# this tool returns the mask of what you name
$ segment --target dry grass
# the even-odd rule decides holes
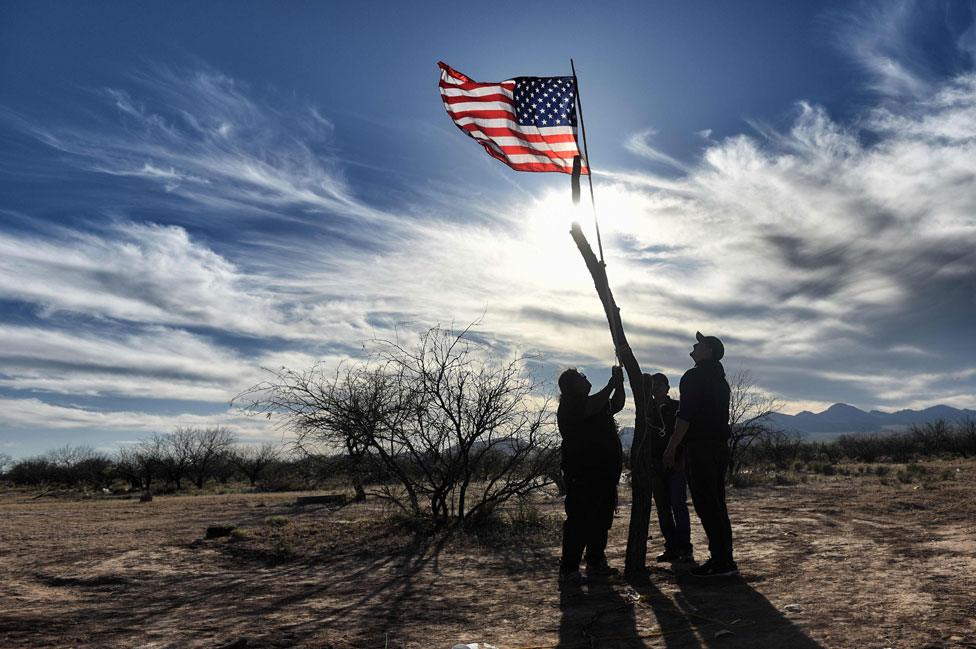
[[[30,500],[27,494],[0,494],[0,584],[0,647],[212,646],[450,647],[459,642],[488,642],[500,647],[635,647],[976,647],[976,462],[954,461],[895,467],[882,476],[871,466],[808,476],[807,483],[731,490],[730,505],[742,578],[709,585],[655,564],[646,582],[594,581],[578,591],[558,592],[555,579],[562,505],[557,499],[522,504],[497,513],[493,524],[467,531],[437,529],[400,518],[389,507],[370,502],[337,509],[292,506],[296,494],[233,494],[189,497],[163,496],[143,505],[135,501]],[[611,538],[610,562],[621,566],[630,506],[624,487]],[[231,537],[202,541],[207,525],[237,525]],[[696,522],[693,538],[701,555],[704,542]],[[650,556],[661,548],[657,536],[651,540]]]

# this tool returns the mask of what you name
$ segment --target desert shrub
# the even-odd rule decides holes
[[[773,483],[778,486],[793,486],[799,483],[795,477],[783,472],[775,472],[773,475]]]
[[[880,477],[886,476],[890,473],[891,469],[889,466],[883,465],[877,465],[874,470],[875,474]]]
[[[318,365],[303,371],[279,370],[269,382],[258,384],[236,399],[249,414],[275,417],[297,433],[297,447],[309,455],[327,451],[350,458],[350,467],[358,469],[372,462],[382,466],[392,479],[377,486],[372,495],[394,503],[412,516],[428,516],[440,522],[459,521],[488,515],[503,503],[553,483],[548,471],[558,450],[558,439],[548,402],[536,401],[537,387],[524,368],[523,358],[502,361],[481,355],[466,330],[459,334],[434,328],[421,335],[416,346],[407,349],[398,342],[385,342],[370,361],[328,372]],[[352,478],[358,492],[366,480],[356,471]]]
[[[926,467],[922,465],[915,462],[912,462],[906,465],[906,472],[912,475],[920,476],[928,473],[929,471]]]
[[[279,528],[288,526],[292,523],[291,519],[286,516],[280,515],[275,515],[265,519],[265,523],[270,526]]]
[[[748,470],[741,470],[732,475],[732,486],[738,488],[746,488],[758,486],[764,483],[763,477],[760,472]]]
[[[7,479],[16,485],[23,486],[40,486],[59,482],[60,474],[55,464],[46,458],[40,457],[32,457],[15,462],[7,472]]]

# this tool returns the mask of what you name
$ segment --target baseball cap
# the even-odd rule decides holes
[[[696,332],[696,337],[697,341],[711,348],[713,352],[713,360],[721,360],[724,356],[724,346],[720,339],[714,336],[705,336],[700,332]]]

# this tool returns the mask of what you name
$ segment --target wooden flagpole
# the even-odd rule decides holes
[[[604,258],[602,242],[595,204],[592,176],[592,169],[588,152],[580,89],[573,59],[571,57],[571,68],[576,89],[576,101],[583,141],[583,152],[588,172],[588,180],[591,197],[591,204],[592,208],[600,258],[600,262],[604,264]]]
[[[583,151],[587,164],[591,199],[600,257],[598,262],[578,223],[573,224],[571,234],[593,279],[596,290],[605,310],[618,363],[626,369],[635,403],[635,425],[630,457],[632,474],[631,487],[633,494],[625,563],[625,573],[632,576],[646,576],[647,541],[649,533],[652,497],[651,479],[652,465],[648,436],[647,389],[651,386],[645,386],[642,372],[635,355],[627,343],[618,308],[608,282],[595,204],[592,179],[592,169],[589,164],[579,87],[574,63],[571,57],[571,66],[576,87],[580,128],[583,135]],[[574,201],[578,199],[578,182],[574,182]],[[578,170],[578,157],[574,162],[574,172]]]

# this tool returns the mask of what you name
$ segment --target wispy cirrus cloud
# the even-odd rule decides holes
[[[206,427],[220,425],[245,438],[256,439],[281,440],[281,433],[265,420],[246,417],[233,410],[210,416],[189,414],[165,415],[136,411],[112,410],[98,410],[76,406],[54,405],[35,398],[21,399],[0,398],[0,406],[5,414],[5,425],[12,429],[32,430],[91,431],[107,431],[139,437],[155,433],[169,432],[176,426]]]
[[[39,124],[24,118],[7,116],[8,121],[71,158],[81,168],[117,176],[137,177],[160,183],[170,193],[237,217],[258,212],[264,217],[298,221],[328,229],[348,219],[385,222],[391,215],[373,207],[355,195],[345,177],[334,144],[334,126],[314,105],[297,105],[260,95],[242,83],[205,66],[190,70],[155,65],[129,78],[139,95],[129,89],[107,88],[98,93],[116,114],[101,112],[83,122],[61,125]]]
[[[917,98],[931,94],[948,77],[953,77],[972,68],[976,39],[972,20],[973,8],[970,4],[943,0],[924,2],[917,0],[897,0],[883,3],[858,3],[832,15],[828,22],[832,28],[832,34],[839,48],[850,55],[868,73],[872,89],[883,96],[893,98]],[[968,16],[968,20],[950,20],[953,14]]]
[[[0,323],[0,387],[23,394],[5,400],[18,429],[34,425],[69,430],[148,430],[184,422],[245,424],[232,412],[176,419],[138,407],[65,407],[65,396],[167,401],[196,400],[218,405],[263,376],[260,367],[297,366],[362,354],[362,343],[433,325],[481,321],[475,332],[501,354],[537,352],[542,374],[572,364],[604,369],[613,359],[600,305],[567,230],[572,218],[589,224],[589,212],[575,212],[563,190],[538,194],[471,192],[438,178],[399,193],[395,202],[351,180],[337,144],[344,134],[316,107],[249,86],[213,70],[152,67],[93,95],[105,110],[92,110],[89,119],[57,124],[4,116],[10,126],[61,153],[60,162],[110,179],[88,210],[113,216],[62,228],[47,222],[0,230],[0,298],[30,306],[30,323]],[[641,167],[610,170],[595,179],[609,272],[633,346],[646,369],[678,374],[688,367],[687,349],[697,328],[727,340],[729,368],[750,367],[763,388],[798,406],[844,400],[866,407],[944,402],[959,405],[976,387],[968,359],[976,349],[960,333],[973,321],[976,147],[976,82],[970,73],[939,77],[912,47],[907,3],[841,38],[883,97],[843,123],[822,107],[801,100],[786,128],[753,123],[754,131],[717,140],[705,129],[701,156],[679,161],[653,146],[654,129],[640,129],[623,146],[668,177]],[[116,192],[156,189],[146,211],[115,207]]]
[[[973,75],[961,75],[915,99],[872,109],[852,125],[838,124],[822,108],[801,102],[789,129],[760,128],[758,136],[738,135],[710,145],[690,171],[669,184],[647,183],[628,170],[616,178],[620,204],[631,204],[631,215],[603,228],[614,236],[625,235],[634,250],[664,246],[679,251],[668,265],[686,268],[681,278],[649,268],[645,278],[631,274],[636,267],[611,270],[630,279],[628,301],[640,296],[641,312],[654,313],[657,324],[669,325],[692,321],[738,338],[729,362],[763,369],[768,387],[793,399],[813,398],[810,378],[839,380],[825,368],[856,366],[885,379],[861,384],[856,397],[869,405],[896,405],[900,402],[929,403],[975,387],[959,348],[960,325],[976,316],[970,290],[976,277],[976,257],[967,242],[976,236],[976,140],[971,132],[976,99]],[[890,390],[892,383],[917,373],[926,380],[903,382],[907,389]]]

